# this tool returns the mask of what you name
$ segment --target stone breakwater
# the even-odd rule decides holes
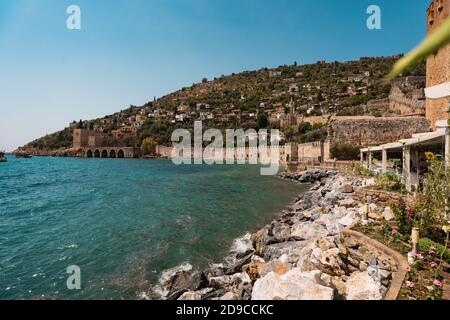
[[[311,184],[311,189],[299,197],[270,223],[261,229],[236,240],[230,257],[222,264],[211,265],[207,270],[201,271],[193,270],[192,265],[186,264],[165,272],[162,276],[152,295],[161,299],[180,300],[341,300],[382,300],[391,283],[392,274],[397,268],[395,260],[360,240],[343,235],[343,229],[353,224],[362,213],[364,205],[353,199],[353,193],[366,184],[363,179],[342,177],[334,170],[311,170],[296,174],[281,173],[280,178]]]

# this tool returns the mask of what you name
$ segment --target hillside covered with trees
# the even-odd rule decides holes
[[[142,106],[131,106],[119,112],[97,119],[73,122],[69,128],[33,141],[24,147],[42,150],[51,150],[71,147],[72,128],[89,128],[103,133],[111,144],[140,146],[145,139],[150,137],[158,144],[169,145],[172,131],[178,128],[192,129],[194,120],[202,120],[205,129],[212,127],[220,129],[233,128],[280,128],[287,140],[302,142],[314,141],[326,138],[326,127],[308,123],[308,117],[334,115],[368,115],[383,116],[383,110],[368,110],[364,107],[367,102],[386,99],[392,87],[383,80],[400,56],[389,57],[364,57],[357,61],[325,63],[323,60],[313,64],[301,65],[297,63],[280,66],[274,69],[263,69],[221,76],[210,80],[205,78],[199,82],[157,99],[151,101]],[[402,76],[425,76],[425,64],[423,63]],[[304,120],[294,125],[289,119],[300,117]]]

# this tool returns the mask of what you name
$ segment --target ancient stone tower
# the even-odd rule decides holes
[[[427,59],[427,80],[426,86],[430,87],[442,84],[450,81],[450,44],[449,44]],[[450,10],[450,0],[433,0],[427,11],[427,30],[428,34],[432,33],[449,16]],[[450,99],[449,97],[436,100],[427,99],[426,106],[426,116],[434,129],[436,121],[446,119],[449,117],[448,111]]]
[[[85,129],[74,129],[73,134],[73,147],[76,148],[80,148],[88,145],[89,134],[89,130]]]

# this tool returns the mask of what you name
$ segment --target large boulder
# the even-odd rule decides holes
[[[382,300],[381,288],[381,284],[373,279],[368,272],[354,272],[349,278],[346,283],[346,296],[347,300]]]
[[[167,271],[163,273],[160,280],[160,284],[156,287],[157,292],[161,295],[163,299],[174,300],[178,299],[183,294],[188,291],[195,291],[204,288],[208,285],[208,281],[206,275],[202,272],[192,270],[192,266],[188,264],[185,264],[180,266],[173,269]]]
[[[347,227],[353,224],[354,220],[355,220],[356,216],[355,212],[351,211],[347,214],[347,215],[338,220],[338,223],[343,226],[346,227]]]
[[[321,271],[333,276],[340,276],[344,275],[348,273],[348,268],[343,255],[339,248],[336,247],[324,250],[318,247],[312,250],[309,262]]]
[[[341,187],[340,188],[340,192],[347,194],[353,193],[354,191],[353,187],[349,184],[345,184]]]
[[[324,286],[318,283],[319,278],[316,270],[314,273],[302,272],[298,267],[280,276],[273,272],[268,273],[267,275],[255,282],[252,293],[252,300],[333,300],[334,296],[334,291],[332,288]]]
[[[291,229],[291,236],[306,239],[310,239],[318,237],[326,237],[329,233],[328,228],[327,230],[326,225],[320,223],[300,222],[302,223],[295,224]]]
[[[243,257],[236,259],[236,261],[226,270],[225,274],[229,275],[237,273],[241,271],[244,266],[250,262],[253,255],[253,252],[252,252],[247,255]]]
[[[305,172],[300,176],[298,177],[298,181],[302,183],[312,182],[313,178],[314,179],[310,174],[311,173]]]
[[[251,280],[249,276],[246,272],[241,272],[243,273],[236,273],[232,275],[228,275],[217,277],[213,277],[209,278],[209,284],[213,289],[226,288],[232,286],[237,286],[242,284],[245,285],[251,283]]]
[[[300,212],[308,209],[312,207],[313,205],[313,204],[312,200],[308,198],[304,198],[295,203],[291,206],[292,210],[296,212]]]
[[[271,224],[272,229],[273,241],[277,243],[287,241],[289,241],[291,237],[290,227],[289,225],[284,223],[275,222]]]
[[[286,242],[269,245],[265,248],[264,257],[266,261],[277,259],[284,255],[288,255],[289,257],[296,256],[300,254],[302,248],[306,245],[306,241],[292,241],[290,242]]]
[[[348,197],[344,199],[339,201],[338,203],[340,207],[341,206],[347,208],[352,208],[358,205],[358,202],[353,199],[354,198]]]
[[[202,300],[204,296],[204,295],[208,294],[214,290],[213,288],[207,288],[197,291],[188,291],[182,294],[178,299],[179,300]]]
[[[332,287],[333,287],[336,289],[338,297],[342,299],[342,297],[345,297],[346,293],[346,283],[339,277],[332,277],[331,280]]]
[[[255,249],[257,254],[262,255],[263,255],[267,244],[271,241],[271,236],[269,236],[269,226],[267,226],[252,235],[251,234],[251,238],[252,244]]]
[[[290,258],[293,258],[284,253],[283,255],[276,259],[274,259],[262,265],[260,270],[259,277],[263,277],[268,274],[268,273],[273,272],[279,275],[282,275],[286,273],[290,270],[292,269],[292,267],[290,263]]]
[[[331,190],[333,191],[327,193],[321,200],[321,204],[324,205],[335,205],[339,199],[339,193],[334,190]]]

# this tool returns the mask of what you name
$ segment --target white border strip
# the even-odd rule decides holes
[[[439,99],[447,97],[450,97],[450,82],[447,82],[442,84],[426,88],[425,87],[425,92],[426,98],[431,99]]]

